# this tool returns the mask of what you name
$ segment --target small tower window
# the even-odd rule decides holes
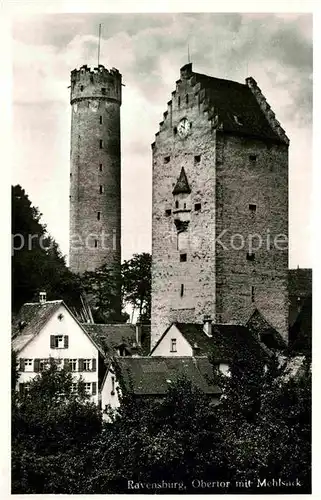
[[[104,123],[103,122],[103,119],[101,115],[100,117],[100,124]]]
[[[186,209],[186,203],[184,201],[183,208]]]
[[[103,141],[104,140],[100,139],[100,149],[104,148],[103,147]]]
[[[246,257],[248,261],[254,261],[255,259],[255,254],[253,253],[248,252]]]
[[[195,211],[200,211],[201,209],[201,203],[196,203],[194,206]]]
[[[186,262],[187,260],[187,254],[185,253],[181,254],[180,255],[180,262]]]
[[[99,240],[95,239],[94,244],[95,248],[99,247],[98,246],[98,241]]]
[[[99,166],[99,171],[102,172],[103,170],[103,166],[101,163]]]
[[[166,216],[170,216],[171,214],[171,209],[166,209],[165,212]]]
[[[175,203],[175,208],[178,209],[179,207],[179,202],[177,199]]]
[[[101,92],[104,96],[106,93],[106,88],[101,88]]]
[[[194,163],[196,164],[200,163],[201,159],[201,156],[199,155],[195,155],[194,158]]]
[[[183,297],[184,295],[184,284],[181,284],[180,291],[180,296]]]
[[[173,132],[175,136],[177,133],[177,128],[176,125],[173,129]]]
[[[170,156],[166,156],[165,158],[164,156],[164,163],[169,163],[170,161]]]
[[[103,194],[103,185],[100,185],[99,188],[99,193],[102,194]]]
[[[189,101],[189,97],[187,93],[186,96],[185,101],[186,99],[186,103],[187,105]]]
[[[251,302],[253,303],[255,300],[255,291],[254,286],[251,286]]]
[[[256,211],[256,204],[249,204],[249,208],[250,212],[255,213]]]
[[[180,96],[178,96],[178,106],[180,106]]]
[[[251,162],[252,163],[256,163],[257,157],[257,155],[249,155],[249,159]]]
[[[84,87],[82,84],[80,87],[80,91],[83,92],[84,88]]]
[[[97,220],[99,221],[101,217],[101,213],[99,210],[97,213]]]

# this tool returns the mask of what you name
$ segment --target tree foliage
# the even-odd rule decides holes
[[[134,310],[138,310],[139,317],[141,321],[148,322],[150,321],[151,309],[151,255],[148,253],[144,253],[140,254],[134,254],[132,258],[122,264],[122,287],[124,300],[130,304]]]
[[[37,300],[39,291],[46,290],[48,299],[63,299],[70,306],[78,305],[82,288],[79,277],[70,272],[60,251],[57,244],[48,233],[45,225],[41,223],[41,215],[38,209],[33,206],[27,195],[19,184],[12,188],[12,289],[12,304],[14,312],[18,311],[25,302]]]
[[[121,284],[115,274],[106,263],[95,270],[85,272],[82,277],[82,284],[87,295],[87,299],[91,307],[95,323],[125,322],[128,318],[128,314],[120,312],[120,292]]]
[[[60,370],[55,363],[51,363],[48,369],[36,377],[30,384],[29,390],[21,394],[15,394],[12,403],[12,493],[72,493],[85,476],[87,464],[86,450],[94,438],[101,433],[101,415],[95,404],[88,402],[82,383],[77,393],[72,392],[72,374],[64,369]]]
[[[285,368],[272,358],[267,369],[257,371],[257,375],[247,385],[247,375],[232,367],[232,377],[216,377],[223,389],[223,396],[218,406],[213,406],[209,398],[183,379],[169,386],[168,394],[163,400],[137,399],[125,392],[121,397],[121,407],[109,422],[102,423],[96,409],[69,393],[70,373],[43,373],[33,384],[28,395],[13,406],[13,488],[15,493],[70,493],[87,494],[110,493],[128,493],[128,481],[158,483],[162,480],[168,483],[182,483],[182,492],[201,492],[191,486],[191,479],[200,478],[205,481],[221,480],[230,481],[229,488],[206,491],[210,493],[308,493],[310,489],[311,375],[308,363],[296,378],[285,378]],[[290,481],[297,479],[303,487],[257,489],[257,478],[264,479],[280,478]],[[236,481],[252,481],[251,488],[235,488]],[[165,489],[157,492],[166,493],[173,491]],[[238,372],[238,380],[233,379]]]

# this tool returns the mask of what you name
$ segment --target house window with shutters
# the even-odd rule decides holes
[[[85,382],[84,385],[84,389],[87,394],[90,394],[91,392],[91,383],[89,382]]]
[[[75,372],[76,370],[77,372],[77,359],[69,359],[69,364],[70,370]]]
[[[34,362],[34,372],[42,372],[46,370],[48,368],[49,364],[49,359],[35,359]]]
[[[87,371],[85,372],[92,371],[96,372],[96,360],[95,358],[91,359],[88,358],[84,359],[82,358],[78,360],[78,371],[80,372]]]
[[[78,384],[76,383],[72,383],[71,391],[72,393],[76,393],[78,390]]]
[[[29,372],[31,372],[35,371],[33,369],[33,360],[31,359],[24,359],[24,371]]]
[[[57,349],[68,348],[69,346],[69,336],[67,335],[51,335],[50,338],[50,347],[53,349]]]
[[[91,359],[84,359],[83,362],[83,371],[91,371]]]

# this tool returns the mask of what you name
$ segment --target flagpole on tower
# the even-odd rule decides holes
[[[100,56],[100,47],[101,31],[101,24],[99,24],[99,33],[98,48],[98,66],[99,68]]]

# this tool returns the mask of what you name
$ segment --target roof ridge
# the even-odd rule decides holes
[[[219,81],[232,83],[238,85],[240,85],[246,88],[247,88],[247,85],[244,83],[239,82],[234,80],[230,80],[230,79],[216,77],[209,75],[206,74],[193,72],[193,75],[203,77],[208,78],[212,80],[219,80]]]

